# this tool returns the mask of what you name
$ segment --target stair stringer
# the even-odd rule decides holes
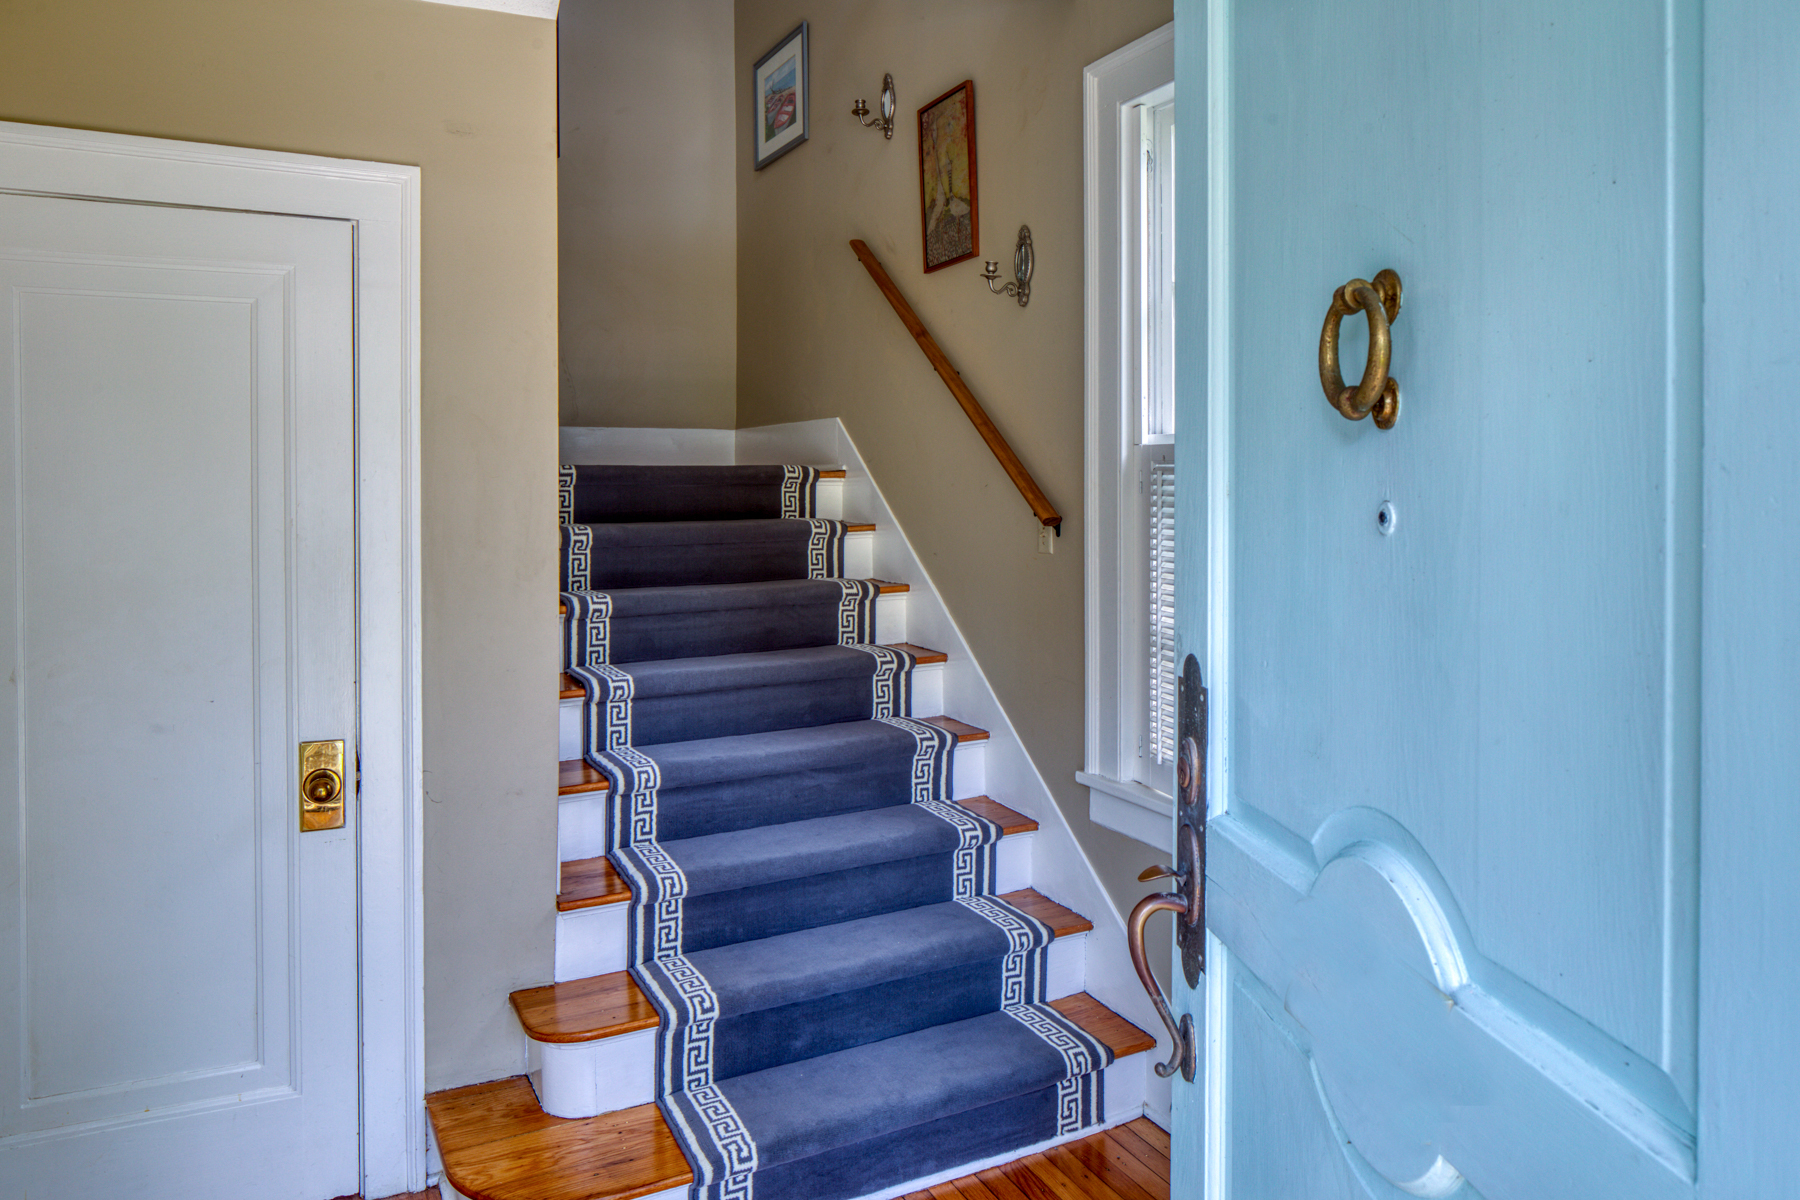
[[[736,461],[739,465],[791,462],[844,467],[843,511],[876,524],[873,575],[908,583],[907,639],[948,653],[942,684],[944,711],[991,732],[986,757],[986,790],[998,800],[1040,822],[1033,846],[1032,878],[1039,891],[1089,917],[1095,925],[1087,940],[1085,991],[1159,1040],[1154,1054],[1165,1061],[1172,1050],[1160,1020],[1136,977],[1127,948],[1124,922],[960,630],[931,577],[846,429],[836,417],[737,430]],[[1149,1056],[1135,1056],[1147,1075],[1143,1114],[1167,1129],[1171,1085],[1148,1071]],[[1114,1114],[1109,1107],[1107,1126],[1139,1114]]]

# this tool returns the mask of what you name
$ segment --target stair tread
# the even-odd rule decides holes
[[[934,725],[956,736],[959,742],[969,742],[987,740],[990,736],[988,731],[950,717],[940,715],[916,718],[924,723]]]
[[[526,1076],[513,1076],[502,1080],[430,1094],[426,1103],[447,1178],[467,1200],[631,1200],[693,1183],[694,1174],[655,1102],[591,1118],[559,1119],[543,1113]]]
[[[543,1113],[525,1076],[514,1077],[428,1095],[427,1105],[447,1178],[469,1200],[630,1200],[693,1183],[693,1173],[655,1103],[590,1118],[558,1119]],[[1050,1005],[1108,1047],[1118,1059],[1154,1046],[1154,1040],[1083,992]]]
[[[776,668],[806,671],[830,671],[835,663],[845,670],[864,668],[869,661],[865,652],[837,645],[778,650],[753,651],[686,659],[660,659],[623,664],[621,668],[634,676],[638,697],[663,694],[665,689],[677,694],[686,691],[684,684],[669,681],[702,672],[714,682],[706,690],[744,685],[765,670]],[[887,648],[899,650],[911,655],[920,666],[947,662],[947,653],[907,642],[885,644]],[[561,673],[559,699],[581,699],[586,693],[580,681],[566,671]]]
[[[1048,1005],[1109,1047],[1117,1059],[1152,1049],[1156,1046],[1155,1038],[1084,991],[1061,999],[1048,1001]]]
[[[568,759],[559,763],[559,793],[563,795],[604,790],[609,786],[603,774],[582,759]],[[919,719],[926,723],[935,725],[955,735],[959,742],[974,742],[989,738],[987,731],[951,718],[939,716]],[[839,726],[813,727],[808,730],[791,731],[780,730],[762,734],[744,734],[727,736],[743,739],[767,739],[795,733],[811,732],[821,729],[843,728],[857,723],[845,723]],[[683,743],[666,743],[655,748],[666,753],[669,747]],[[700,739],[704,741],[722,741],[725,739]],[[582,693],[578,688],[574,694],[578,696]],[[564,679],[573,682],[566,674]]]
[[[561,878],[557,902],[559,913],[629,901],[631,893],[628,886],[605,855],[591,858],[565,861],[561,865]],[[984,797],[972,798],[985,802],[981,807],[967,801],[956,801],[976,813],[1000,825],[1005,837],[1038,829],[1036,822]],[[1084,920],[1070,911],[1045,900],[1056,920]],[[1027,910],[1033,916],[1056,928],[1054,920],[1037,911]],[[1013,895],[1038,895],[1028,889]],[[1092,929],[1091,922],[1083,928]]]
[[[657,1013],[627,970],[516,991],[510,999],[528,1036],[540,1042],[571,1043],[599,1040],[659,1025]],[[785,976],[800,979],[842,962],[846,956],[833,944],[833,928],[839,930],[835,940],[851,939],[859,949],[880,948],[901,936],[922,910],[906,910],[846,922],[840,927],[829,926],[780,935],[766,940],[769,945],[784,939],[783,945],[803,948],[794,951],[795,968]],[[1081,919],[1064,908],[1065,917],[1051,925],[1053,935],[1061,937],[1082,931],[1073,924]],[[719,950],[689,956],[699,964],[718,961]]]
[[[697,591],[704,588],[744,588],[749,595],[757,595],[760,588],[765,592],[773,590],[780,585],[806,581],[781,580],[739,584],[689,585],[676,585],[667,588],[655,587],[611,588],[603,590],[617,598],[621,593],[668,592]],[[884,595],[910,592],[910,584],[872,578],[865,581],[875,585],[878,593]],[[559,599],[558,604],[559,615],[567,615],[567,603]]]
[[[999,895],[1000,899],[1049,926],[1058,938],[1074,933],[1091,931],[1094,927],[1092,922],[1083,916],[1045,896],[1033,887]]]
[[[631,893],[628,886],[607,858],[599,857],[569,861],[561,864],[557,910],[563,912],[629,901]]]
[[[610,784],[605,775],[584,759],[563,760],[559,764],[559,796],[608,790]]]

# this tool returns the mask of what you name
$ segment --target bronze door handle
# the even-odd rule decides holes
[[[1127,920],[1128,947],[1133,965],[1143,986],[1152,1000],[1159,1015],[1168,1029],[1175,1048],[1169,1063],[1155,1063],[1155,1071],[1160,1078],[1168,1078],[1179,1070],[1185,1081],[1192,1082],[1196,1071],[1196,1053],[1194,1027],[1191,1015],[1183,1013],[1178,1023],[1149,967],[1144,947],[1144,930],[1149,918],[1159,911],[1171,911],[1187,916],[1188,904],[1184,897],[1169,892],[1146,896],[1135,905]]]
[[[1383,269],[1372,282],[1354,278],[1335,291],[1322,330],[1319,349],[1319,375],[1327,401],[1348,420],[1359,420],[1373,413],[1375,424],[1384,430],[1393,428],[1399,416],[1399,386],[1391,374],[1391,326],[1401,311],[1402,281],[1392,269]],[[1364,371],[1356,389],[1346,388],[1340,369],[1338,343],[1342,318],[1360,310],[1366,315],[1369,331],[1369,346]]]

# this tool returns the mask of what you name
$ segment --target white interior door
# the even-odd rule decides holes
[[[1490,1200],[1656,1199],[1696,1195],[1700,1118],[1701,374],[1699,5],[1195,0],[1177,5],[1178,81],[1188,113],[1205,97],[1208,119],[1182,122],[1182,277],[1197,302],[1181,312],[1182,641],[1204,664],[1213,699],[1207,994],[1206,1086],[1176,1088],[1177,1196],[1262,1200],[1485,1196]],[[1392,431],[1339,416],[1320,388],[1319,337],[1335,288],[1389,268],[1405,285],[1391,340],[1402,409]],[[1355,385],[1370,342],[1360,313],[1343,323],[1344,374]]]
[[[0,1197],[329,1198],[359,1190],[354,756],[346,827],[300,833],[296,745],[303,740],[356,739],[352,228],[349,222],[29,196],[0,196],[0,630],[0,867]]]

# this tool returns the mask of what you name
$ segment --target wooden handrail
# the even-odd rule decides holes
[[[854,238],[849,244],[983,439],[1043,526],[1055,528],[1059,536],[1062,519],[1032,477],[865,242]]]

